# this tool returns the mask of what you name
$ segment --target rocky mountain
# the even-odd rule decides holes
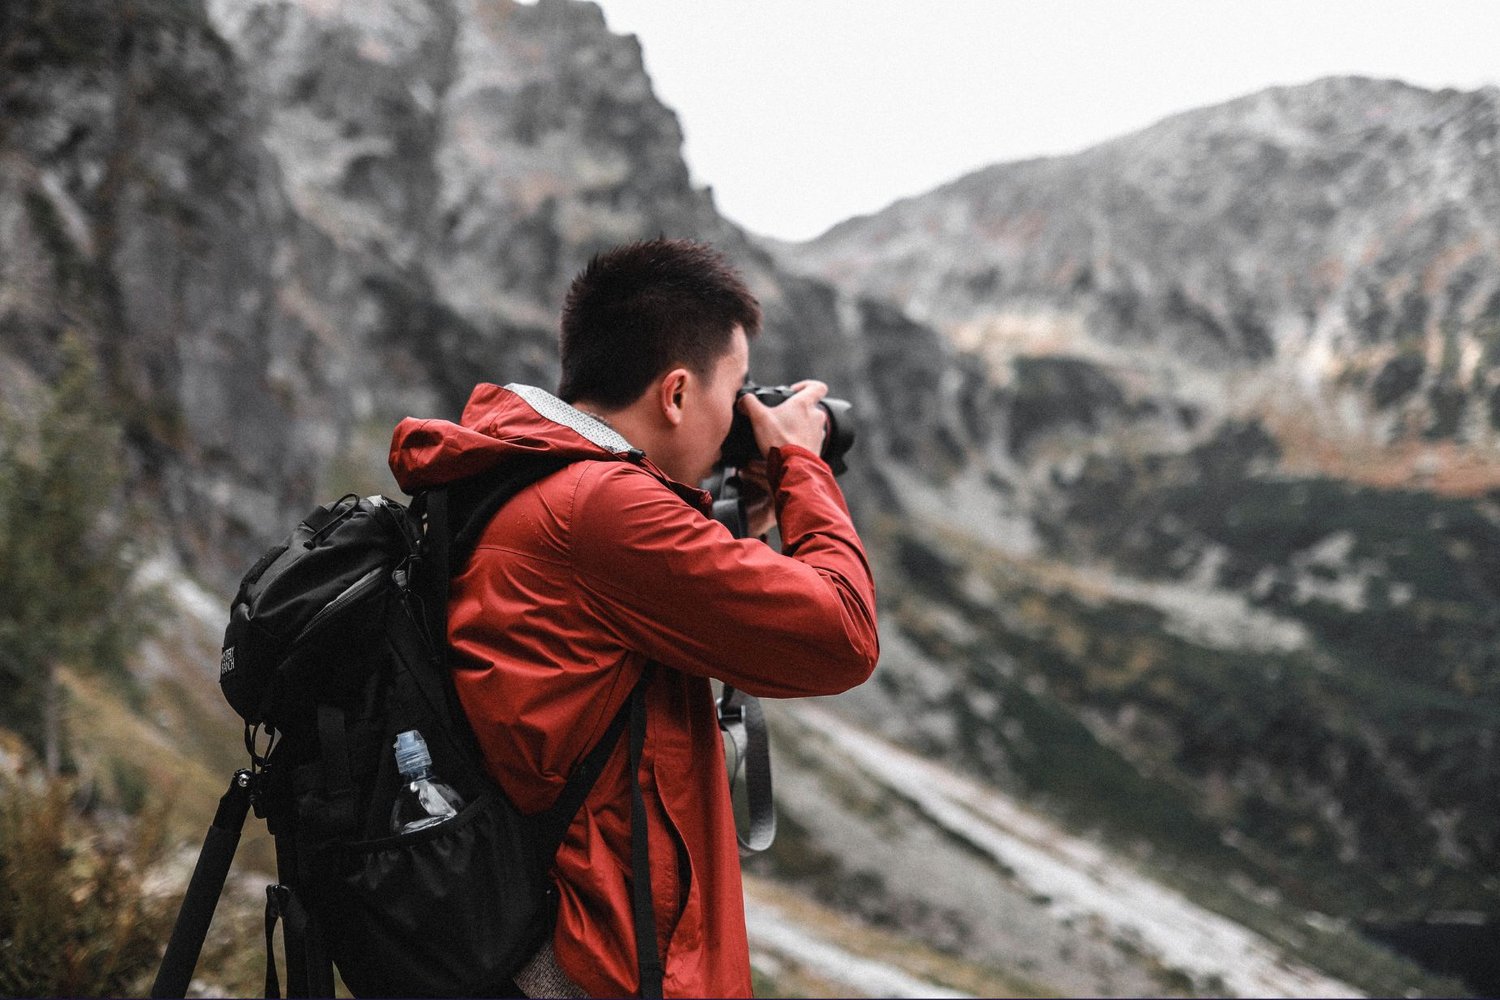
[[[555,382],[555,313],[567,281],[597,249],[657,233],[711,240],[742,265],[767,314],[751,363],[763,381],[816,373],[856,404],[861,437],[844,484],[879,569],[883,662],[872,684],[820,708],[775,705],[782,832],[776,851],[753,864],[759,984],[770,990],[1151,993],[1452,989],[1369,943],[1359,921],[1417,920],[1438,907],[1489,913],[1495,899],[1493,700],[1494,518],[1488,502],[1296,464],[1321,451],[1290,433],[1306,415],[1274,391],[1231,409],[1223,390],[1272,369],[1280,326],[1282,285],[1250,263],[1173,275],[1164,231],[1207,261],[1219,216],[1175,230],[1165,202],[1142,234],[1095,253],[1073,230],[1018,229],[990,292],[970,282],[973,316],[926,307],[874,259],[808,276],[834,235],[780,260],[723,219],[686,173],[676,117],[653,96],[636,40],[613,35],[595,6],[574,0],[392,0],[356,5],[309,0],[126,0],[105,6],[24,1],[0,16],[0,399],[19,409],[56,375],[58,338],[71,329],[93,344],[127,440],[131,498],[147,503],[151,575],[165,584],[177,610],[136,666],[146,693],[127,698],[75,677],[69,690],[96,725],[79,728],[80,760],[168,781],[206,811],[240,738],[213,686],[215,634],[238,572],[313,504],[347,491],[395,493],[383,464],[390,427],[405,414],[453,415],[476,380]],[[1174,283],[1205,303],[1231,280],[1259,293],[1248,327],[1205,305],[1222,335],[1186,321],[1157,329]],[[1156,178],[1145,139],[1090,168],[1087,152],[1068,175],[1108,192],[1121,171]],[[1464,368],[1464,419],[1432,448],[1484,448],[1476,363]],[[1033,163],[995,169],[1034,178],[993,196],[1073,210]],[[1326,341],[1356,402],[1378,346]],[[1389,412],[1425,414],[1442,360],[1429,357]],[[1226,149],[1265,117],[1218,109]],[[860,253],[921,241],[926,223],[862,241]],[[1138,279],[1135,320],[1095,299]],[[1476,249],[1476,277],[1456,315],[1470,316],[1492,279]],[[1277,264],[1283,244],[1233,237],[1239,254]],[[1239,198],[1237,180],[1199,178],[1205,203]],[[1392,255],[1393,289],[1428,259]],[[1057,280],[1047,255],[1097,262]],[[1302,224],[1266,209],[1266,233]],[[1394,455],[1378,433],[1369,454]]]
[[[1242,410],[1303,406],[1317,413],[1320,436],[1377,443],[1429,440],[1493,447],[1500,418],[1494,360],[1500,329],[1500,175],[1496,172],[1500,90],[1430,92],[1394,81],[1331,77],[1305,86],[1278,88],[1178,116],[1076,155],[996,165],[867,217],[848,220],[806,245],[787,248],[786,259],[849,288],[891,301],[986,356],[1041,354],[1099,358],[1168,384],[1191,382],[1197,372],[1235,374],[1177,390],[1195,400],[1216,395],[1225,381],[1242,383],[1231,399]]]
[[[1493,405],[1500,277],[1493,146],[1499,91],[1433,93],[1393,82],[1333,78],[1194,111],[1070,157],[998,165],[833,229],[806,245],[777,247],[783,262],[938,327],[960,355],[950,376],[959,434],[948,473],[896,483],[914,535],[897,547],[923,598],[892,615],[933,666],[926,695],[900,690],[886,731],[905,730],[1031,788],[1088,787],[1075,811],[1160,845],[1166,814],[1195,816],[1179,833],[1282,870],[1281,888],[1371,924],[1452,909],[1495,934],[1494,836],[1496,641],[1497,454]]]

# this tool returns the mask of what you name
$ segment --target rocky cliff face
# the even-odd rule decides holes
[[[68,42],[79,26],[38,5],[34,36],[55,44],[19,81],[6,143],[13,266],[37,271],[7,311],[26,362],[44,364],[46,346],[86,294],[91,325],[147,466],[142,477],[199,540],[194,562],[236,561],[340,477],[379,486],[379,456],[392,419],[409,412],[454,412],[479,378],[549,381],[551,313],[558,288],[589,250],[647,230],[694,231],[712,210],[687,184],[675,119],[652,100],[635,52],[606,33],[599,15],[557,3],[533,9],[493,3],[461,12],[445,4],[394,4],[352,15],[310,4],[177,5],[133,3],[87,27],[94,49],[80,56]]]
[[[29,377],[49,375],[56,339],[71,326],[94,343],[127,428],[139,488],[161,497],[167,510],[186,513],[205,554],[220,548],[229,520],[261,527],[314,472],[316,451],[294,446],[305,409],[323,405],[316,394],[290,407],[276,375],[297,368],[297,331],[265,323],[274,291],[276,249],[289,208],[264,178],[270,166],[250,128],[234,58],[196,7],[167,4],[128,4],[104,13],[77,5],[22,4],[7,8],[0,179],[0,221],[7,250],[0,264],[7,397],[19,399]]]
[[[859,311],[839,310],[828,287],[784,274],[714,212],[710,195],[689,184],[676,118],[653,97],[635,40],[612,35],[593,6],[549,0],[538,4],[392,2],[361,8],[279,1],[178,4],[136,0],[95,18],[66,5],[23,5],[13,17],[0,214],[10,252],[3,263],[5,351],[15,383],[47,370],[55,338],[69,324],[87,327],[105,360],[140,463],[139,484],[187,526],[189,563],[224,583],[248,554],[323,492],[393,490],[381,466],[390,426],[407,413],[454,415],[477,380],[556,383],[555,322],[562,291],[592,253],[617,243],[664,233],[713,241],[742,264],[766,309],[768,333],[755,349],[756,375],[767,380],[817,372],[847,394],[860,380]],[[940,358],[947,349],[928,333],[918,353]]]

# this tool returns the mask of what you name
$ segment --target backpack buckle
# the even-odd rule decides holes
[[[244,740],[246,749],[252,761],[251,771],[257,773],[265,769],[269,763],[272,754],[280,739],[280,732],[273,727],[266,730],[267,742],[263,753],[258,751],[257,745],[261,731],[261,723],[257,723],[253,726],[247,723],[244,726]]]
[[[284,916],[291,897],[291,888],[283,884],[275,883],[266,886],[267,906],[267,915],[277,917]]]

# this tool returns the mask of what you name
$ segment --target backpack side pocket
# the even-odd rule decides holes
[[[556,894],[537,860],[528,821],[498,793],[486,793],[447,822],[411,833],[329,847],[314,865],[315,890],[310,896],[325,933],[329,951],[350,989],[357,995],[408,996],[498,995],[510,989],[510,976],[538,948],[555,921]]]

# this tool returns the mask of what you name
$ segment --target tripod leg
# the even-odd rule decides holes
[[[243,770],[236,773],[227,791],[221,798],[216,815],[208,831],[150,995],[154,998],[181,998],[185,996],[238,844],[251,800],[255,777],[249,770]]]

